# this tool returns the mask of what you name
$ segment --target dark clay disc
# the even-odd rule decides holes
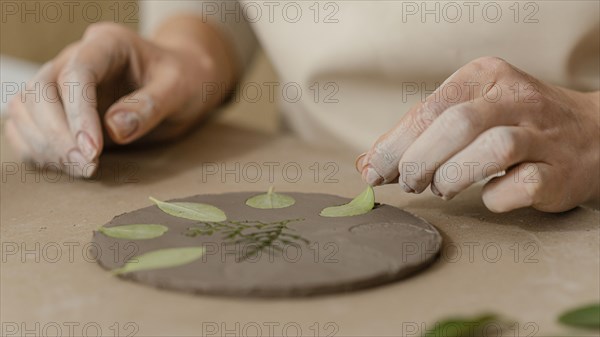
[[[108,269],[120,268],[128,259],[154,250],[179,247],[204,246],[207,251],[202,258],[182,266],[128,273],[120,277],[162,288],[204,294],[265,297],[304,296],[354,290],[388,283],[408,276],[431,264],[438,255],[442,240],[440,234],[432,225],[400,209],[387,205],[379,205],[367,214],[357,216],[330,218],[318,215],[324,207],[348,203],[350,199],[332,195],[309,193],[285,193],[297,200],[293,206],[280,209],[255,209],[244,204],[248,198],[264,192],[246,192],[214,195],[200,195],[169,201],[181,201],[205,203],[218,207],[226,213],[228,220],[219,224],[203,224],[196,221],[174,217],[163,212],[155,205],[117,216],[105,226],[133,224],[162,224],[170,229],[158,238],[143,240],[116,239],[97,232],[93,236],[95,254],[100,265]]]

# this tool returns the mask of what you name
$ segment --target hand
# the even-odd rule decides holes
[[[90,26],[80,41],[68,47],[53,60],[45,64],[23,92],[9,101],[8,118],[5,124],[5,136],[22,158],[45,164],[57,164],[77,176],[89,177],[94,173],[99,156],[104,146],[110,143],[125,144],[138,140],[144,136],[143,140],[162,140],[175,137],[191,127],[210,108],[217,104],[216,99],[208,99],[202,95],[202,85],[207,82],[222,83],[228,80],[215,52],[208,42],[194,46],[190,43],[184,48],[167,47],[145,40],[129,29],[113,23],[101,23]]]
[[[429,184],[433,193],[448,201],[475,182],[493,177],[483,188],[482,197],[486,207],[495,212],[505,212],[513,209],[530,206],[542,211],[553,212],[565,211],[585,202],[599,199],[600,147],[599,94],[577,92],[543,83],[498,58],[486,57],[471,62],[456,72],[422,103],[412,108],[395,127],[379,138],[368,152],[357,160],[357,167],[368,184],[375,185],[398,182],[406,192],[421,193]]]

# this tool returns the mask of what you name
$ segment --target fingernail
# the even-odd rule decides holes
[[[89,161],[93,160],[96,156],[98,151],[91,138],[86,132],[82,131],[78,133],[77,139],[78,147]]]
[[[366,172],[365,179],[368,184],[372,186],[376,186],[381,184],[384,180],[372,167],[368,168]]]
[[[431,186],[431,190],[433,194],[439,197],[443,197],[441,193],[439,191],[435,186],[435,185],[432,184]]]
[[[94,170],[89,169],[90,161],[86,160],[80,151],[75,149],[70,151],[67,156],[68,160],[71,165],[75,165],[74,172],[72,170],[70,173],[76,172],[87,178],[92,174]]]
[[[404,183],[402,182],[400,182],[401,188],[405,191],[403,192],[409,193],[413,193],[415,192],[414,189],[413,189]]]
[[[139,118],[137,113],[131,112],[119,112],[114,115],[111,118],[112,129],[120,138],[125,139],[131,136],[135,132],[136,132],[139,126]]]
[[[362,153],[356,158],[355,163],[355,167],[358,172],[361,173],[364,166],[363,161],[364,157],[368,154],[366,153]]]

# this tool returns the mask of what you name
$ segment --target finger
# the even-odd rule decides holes
[[[73,150],[79,151],[71,134],[62,104],[57,83],[50,81],[56,76],[57,70],[53,63],[50,62],[44,65],[35,77],[28,85],[29,88],[34,87],[43,88],[41,91],[41,99],[37,100],[26,99],[25,104],[26,110],[39,131],[40,135],[48,146],[46,148],[46,156],[48,160],[56,161],[60,163],[68,160],[73,162],[78,161],[81,166],[85,165],[89,161],[84,159],[83,155],[76,155],[77,158],[68,158],[68,154]]]
[[[93,174],[97,163],[96,159],[90,160],[86,159],[76,145],[75,141],[70,132],[60,98],[58,84],[50,81],[57,76],[57,64],[50,62],[45,64],[31,81],[27,85],[27,90],[21,93],[21,98],[18,115],[15,119],[24,139],[34,150],[34,159],[43,163],[53,163],[75,176],[88,177]],[[36,96],[29,96],[34,92]],[[65,55],[63,52],[59,58]]]
[[[97,167],[97,159],[89,161],[84,157],[74,143],[67,129],[62,133],[68,136],[51,139],[45,137],[44,133],[33,120],[23,104],[19,103],[15,104],[11,104],[9,124],[16,131],[11,133],[20,135],[18,139],[15,135],[16,142],[21,142],[17,146],[28,156],[24,159],[36,161],[40,164],[55,163],[61,167],[72,176],[88,178],[92,176],[95,172]],[[64,153],[64,157],[60,155]]]
[[[527,159],[535,161],[541,158],[540,144],[530,130],[522,127],[508,126],[498,126],[485,131],[464,149],[452,157],[436,170],[431,185],[432,192],[446,200],[450,200],[456,195],[474,183],[498,174]]]
[[[363,161],[367,154],[368,153],[362,153],[356,158],[355,163],[355,167],[358,172],[361,173],[364,166],[364,165]]]
[[[451,106],[473,100],[484,95],[493,88],[500,73],[505,72],[504,61],[496,58],[482,58],[469,63],[460,69],[452,75],[422,103],[417,104],[405,115],[395,127],[378,139],[369,151],[364,161],[363,178],[368,184],[375,185],[389,183],[398,177],[398,164],[403,154],[414,141],[432,124],[435,119]]]
[[[407,149],[400,160],[398,168],[400,178],[399,182],[405,191],[420,193],[431,183],[434,173],[441,165],[472,142],[483,132],[495,126],[511,125],[517,122],[516,112],[521,109],[509,100],[502,100],[493,103],[483,98],[479,98],[473,101],[452,106],[434,121],[431,126],[420,135]],[[490,135],[495,136],[496,132]],[[505,139],[498,139],[499,142]]]
[[[92,25],[86,32],[83,39],[78,48],[73,51],[58,76],[58,81],[61,86],[63,104],[71,132],[80,150],[89,161],[93,161],[99,154],[103,146],[101,124],[97,109],[97,84],[106,77],[122,69],[126,66],[131,47],[121,38],[125,30],[109,24]]]
[[[143,136],[153,129],[167,117],[179,110],[182,106],[186,96],[185,90],[189,90],[189,88],[182,88],[179,77],[175,68],[171,67],[168,64],[155,70],[151,77],[155,79],[145,86],[122,98],[110,107],[104,117],[109,135],[114,142],[121,144],[129,143]]]
[[[22,101],[26,97],[21,91],[20,95],[15,96],[10,100],[7,111],[11,126],[27,145],[29,159],[41,162],[47,161],[47,149],[48,145],[43,139],[39,130],[31,118]]]
[[[568,200],[551,200],[557,195],[564,195],[561,190],[563,184],[555,183],[554,174],[551,166],[544,163],[522,163],[507,172],[504,176],[493,179],[484,186],[482,197],[487,208],[494,212],[499,213],[506,212],[519,208],[532,206],[539,210],[554,212],[567,210]]]
[[[8,119],[4,125],[4,134],[6,138],[19,158],[23,161],[32,160],[31,151],[28,145],[15,126],[12,120]]]

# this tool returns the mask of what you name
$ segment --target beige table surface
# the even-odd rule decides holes
[[[196,194],[267,189],[269,185],[268,165],[276,165],[273,171],[274,183],[280,191],[323,192],[352,197],[364,188],[353,167],[355,154],[347,151],[324,151],[306,145],[291,135],[270,135],[216,121],[208,124],[198,132],[176,144],[145,150],[110,153],[102,158],[102,177],[92,181],[71,181],[64,175],[57,181],[54,173],[29,173],[21,168],[14,174],[17,163],[6,142],[2,141],[1,229],[2,253],[1,276],[1,318],[5,335],[18,325],[17,335],[24,336],[27,329],[50,335],[60,326],[63,335],[95,335],[98,327],[103,335],[170,336],[208,335],[216,325],[216,336],[255,335],[259,326],[262,336],[277,335],[295,336],[298,327],[304,336],[386,336],[415,335],[410,328],[417,324],[421,328],[447,316],[479,314],[488,310],[520,322],[518,335],[514,330],[509,335],[527,336],[590,335],[594,333],[565,329],[555,322],[562,310],[600,300],[599,212],[581,208],[562,214],[544,214],[528,209],[500,215],[487,211],[479,198],[480,187],[475,186],[451,202],[443,202],[428,192],[418,196],[403,194],[396,185],[376,189],[378,201],[400,207],[424,218],[440,229],[445,239],[442,258],[430,268],[417,276],[392,284],[358,292],[302,299],[241,299],[191,295],[160,290],[116,279],[90,261],[86,254],[93,230],[118,214],[149,205],[148,195],[166,199]],[[231,173],[223,179],[217,175],[206,176],[206,167],[223,164],[240,175],[238,184]],[[253,183],[255,169],[262,166],[262,178]],[[338,182],[324,181],[332,167],[338,168],[331,178]],[[297,183],[292,181],[298,166],[303,174]]]

